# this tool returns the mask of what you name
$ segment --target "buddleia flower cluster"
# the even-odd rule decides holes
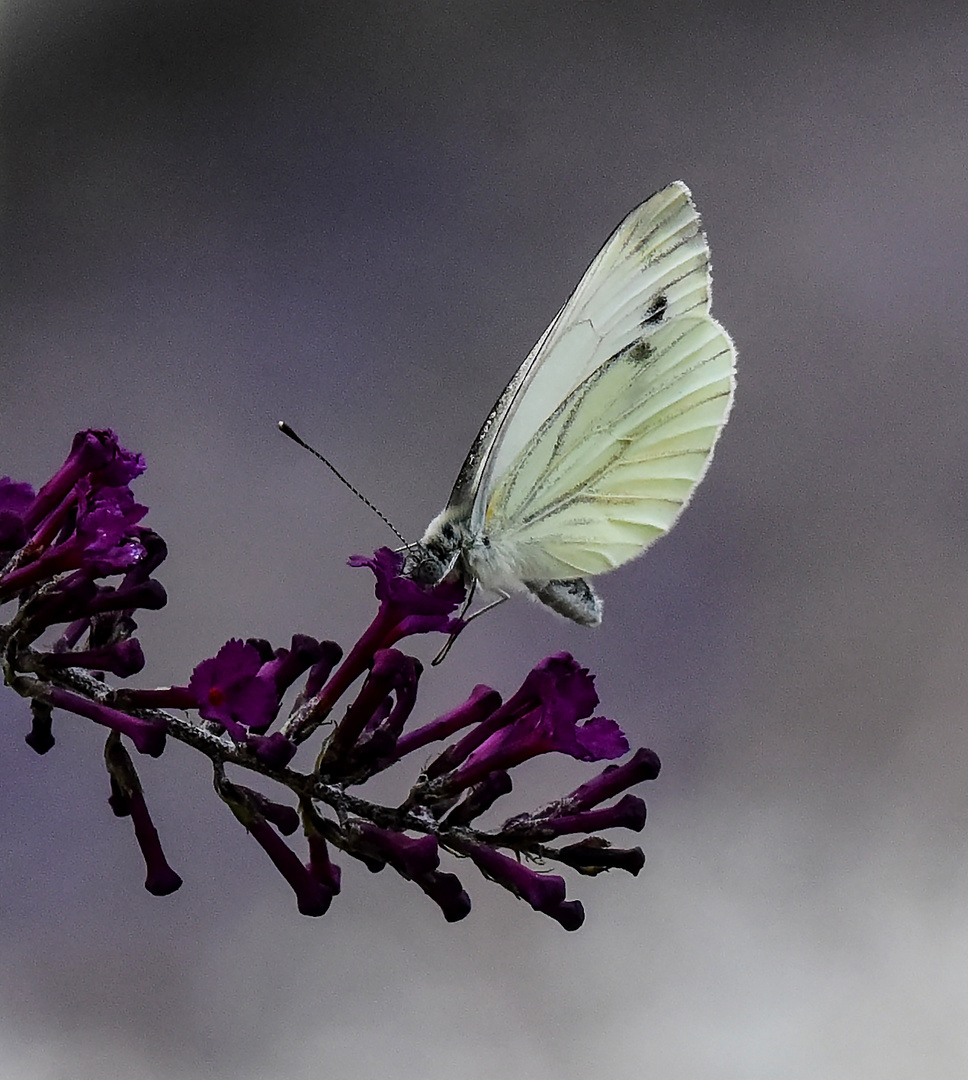
[[[182,685],[139,689],[127,683],[145,667],[135,619],[166,604],[166,592],[155,576],[168,551],[161,537],[143,524],[148,509],[136,501],[129,485],[146,469],[143,456],[124,450],[111,430],[80,431],[64,464],[39,491],[9,478],[0,479],[0,605],[9,613],[0,628],[4,680],[30,703],[32,723],[25,742],[40,755],[54,748],[53,710],[89,720],[107,730],[104,756],[110,787],[108,802],[116,817],[129,817],[146,865],[146,889],[161,897],[183,883],[166,858],[131,754],[159,757],[173,738],[209,758],[217,794],[282,874],[304,915],[323,915],[341,889],[340,855],[356,859],[375,873],[390,868],[424,892],[451,922],[468,916],[472,904],[457,874],[441,868],[442,850],[572,931],[585,919],[581,902],[567,899],[565,880],[547,868],[556,863],[590,876],[615,868],[637,875],[645,860],[640,848],[614,847],[599,831],[644,828],[646,804],[627,789],[659,775],[658,757],[641,748],[620,764],[609,764],[580,787],[541,809],[511,816],[490,829],[480,823],[512,789],[512,770],[532,758],[556,752],[589,763],[617,761],[630,751],[617,722],[594,714],[599,701],[591,674],[564,651],[540,661],[506,700],[493,688],[477,684],[462,703],[440,716],[422,720],[416,703],[423,665],[398,647],[408,636],[459,633],[463,586],[447,582],[427,589],[400,575],[402,556],[386,548],[349,563],[373,571],[379,608],[372,622],[346,654],[336,642],[296,633],[283,648],[259,638],[233,638],[192,670]],[[384,771],[409,767],[416,777],[401,804],[387,807],[353,792]]]

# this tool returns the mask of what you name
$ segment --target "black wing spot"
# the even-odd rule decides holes
[[[649,324],[652,325],[659,323],[665,315],[668,305],[667,297],[663,294],[659,294],[651,303],[643,320],[643,325]]]
[[[617,355],[617,358],[636,365],[642,365],[649,361],[652,356],[654,351],[652,346],[645,339],[640,339],[629,346]]]

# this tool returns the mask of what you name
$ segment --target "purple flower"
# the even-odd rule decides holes
[[[144,556],[145,550],[133,527],[147,514],[147,507],[135,502],[132,492],[126,487],[95,487],[87,477],[77,483],[78,507],[75,530],[75,542],[82,547],[89,561],[98,561],[106,568],[100,572],[107,574],[129,568]]]
[[[645,856],[640,848],[622,849],[611,847],[606,840],[596,837],[592,837],[577,843],[556,849],[555,858],[587,875],[594,875],[613,868],[625,870],[636,877],[645,864]]]
[[[391,646],[406,636],[430,632],[457,633],[464,627],[464,620],[451,618],[452,613],[462,603],[465,591],[462,584],[445,582],[429,588],[419,585],[410,579],[400,576],[405,556],[386,547],[376,551],[373,557],[352,556],[348,561],[351,566],[368,566],[377,577],[375,592],[381,604],[379,612],[368,630],[363,635],[354,652],[361,647],[368,653]]]
[[[435,586],[429,589],[415,583],[412,579],[400,576],[405,556],[386,547],[376,550],[373,557],[357,555],[351,556],[347,563],[352,566],[368,566],[377,578],[375,592],[382,605],[393,608],[401,618],[416,616],[437,616],[441,621],[438,629],[447,628],[448,617],[464,599],[464,588],[459,583]]]
[[[310,854],[309,870],[313,877],[333,895],[340,893],[341,879],[341,871],[339,866],[331,862],[325,837],[310,827],[306,828]]]
[[[330,653],[330,643],[320,643],[308,635],[296,634],[292,636],[290,649],[281,648],[274,651],[272,658],[266,661],[260,671],[260,678],[272,680],[279,696],[294,683],[297,678]]]
[[[145,887],[152,895],[163,896],[172,893],[182,885],[182,879],[169,865],[162,849],[158,835],[147,808],[141,785],[132,761],[116,733],[112,733],[108,738],[105,748],[105,760],[110,776],[112,793],[109,802],[115,815],[119,817],[131,816],[135,835],[145,861],[147,873]]]
[[[501,697],[498,692],[482,684],[476,685],[470,696],[463,704],[421,727],[402,735],[397,741],[393,756],[394,760],[398,760],[404,756],[434,741],[439,741],[466,727],[479,724],[490,716],[501,704]]]
[[[427,835],[417,838],[411,838],[400,832],[382,829],[368,824],[359,824],[355,830],[359,839],[359,848],[363,854],[384,864],[389,863],[405,878],[414,879],[437,869],[439,865],[437,838]]]
[[[20,549],[12,568],[0,581],[0,603],[35,584],[82,567],[95,577],[124,572],[146,557],[146,550],[135,527],[147,508],[136,503],[126,484],[144,470],[144,458],[121,448],[113,432],[91,430],[78,433],[66,462],[35,497],[29,485],[0,480],[0,550]]]
[[[313,664],[309,671],[304,689],[298,700],[299,704],[316,697],[335,667],[342,657],[343,651],[337,643],[330,641],[320,642],[321,658]]]
[[[267,802],[264,797],[246,788],[230,784],[223,777],[216,780],[217,790],[237,818],[260,845],[295,893],[299,912],[308,916],[319,916],[328,911],[334,892],[321,883],[307,866],[303,864],[267,820],[263,812]]]
[[[90,476],[94,487],[123,487],[146,470],[142,455],[132,453],[121,447],[113,431],[89,429],[75,435],[70,454],[64,464],[42,488],[28,514],[27,527],[33,529],[65,500],[82,477]]]
[[[143,552],[142,558],[127,571],[121,586],[121,590],[147,581],[150,576],[161,564],[167,558],[168,550],[166,541],[151,529],[142,526],[138,526],[131,530],[132,534],[140,544]]]
[[[393,645],[404,637],[412,634],[434,632],[455,633],[463,627],[464,621],[450,617],[464,596],[463,585],[443,583],[427,589],[400,575],[404,556],[382,547],[371,558],[357,555],[348,560],[351,566],[368,566],[376,576],[376,595],[381,602],[379,611],[371,624],[289,733],[296,743],[305,740],[330,713],[335,703],[362,672],[371,667],[376,653]]]
[[[375,656],[371,678],[382,675],[392,691],[373,711],[351,753],[349,766],[354,772],[362,768],[377,772],[390,762],[398,738],[415,705],[419,679],[424,667],[415,659],[392,649],[379,651]]]
[[[492,806],[498,799],[512,790],[512,779],[506,770],[496,770],[488,773],[484,780],[468,790],[465,796],[444,818],[444,823],[449,827],[468,825]]]
[[[655,779],[659,774],[661,766],[657,753],[649,749],[640,748],[629,760],[621,765],[610,765],[598,776],[578,788],[558,803],[563,812],[573,812],[590,808],[638,783]]]
[[[43,654],[43,661],[47,668],[57,668],[80,667],[110,672],[122,678],[129,677],[143,670],[145,659],[138,639],[130,638],[110,645],[84,650]]]
[[[148,610],[159,610],[167,604],[167,594],[162,584],[153,578],[144,581],[118,587],[102,586],[85,607],[91,613],[101,613],[110,611],[143,609]]]
[[[388,863],[403,877],[414,882],[438,905],[448,922],[456,922],[470,914],[471,903],[458,878],[452,874],[438,871],[439,859],[437,840],[429,834],[415,839],[397,831],[381,829],[369,824],[355,825],[357,840],[353,853],[375,872]]]
[[[139,752],[154,757],[159,757],[165,748],[166,728],[162,722],[140,719],[85,697],[54,686],[45,695],[50,705],[85,717],[129,737]]]
[[[79,479],[76,486],[77,503],[73,526],[65,537],[45,550],[36,558],[10,571],[3,579],[3,596],[10,596],[23,589],[65,572],[84,567],[95,576],[105,576],[127,570],[144,556],[145,551],[133,527],[148,510],[137,502],[128,488],[93,488],[87,477]]]
[[[579,667],[567,653],[551,658],[533,671],[529,679],[535,676],[529,689],[537,694],[538,704],[511,723],[492,734],[439,784],[442,791],[453,792],[478,782],[495,770],[506,770],[542,753],[559,752],[587,762],[617,757],[628,751],[628,741],[615,721],[600,716],[578,723],[599,702],[587,670]],[[490,726],[503,708],[498,710],[481,727]]]
[[[153,895],[164,896],[176,891],[182,884],[182,879],[169,865],[162,849],[157,831],[152,821],[142,792],[138,790],[129,794],[129,807],[137,841],[144,857],[147,871],[145,886],[146,890]]]
[[[638,832],[644,828],[646,820],[646,804],[638,796],[626,795],[613,806],[596,810],[590,810],[572,814],[552,815],[538,814],[518,816],[502,825],[502,833],[525,836],[531,839],[544,840],[570,833],[589,833],[614,828],[623,828]]]
[[[471,902],[458,877],[454,874],[437,871],[431,871],[414,878],[414,882],[423,890],[425,894],[439,906],[447,922],[456,922],[466,917],[471,912]]]
[[[31,485],[14,481],[7,476],[0,480],[0,553],[13,551],[23,547],[27,540],[26,516],[36,496]]]
[[[278,770],[284,769],[290,762],[297,752],[297,748],[282,732],[276,732],[269,736],[250,734],[245,738],[245,745],[254,755],[257,759],[270,768]]]
[[[389,695],[396,691],[399,703],[403,701],[403,717],[397,716],[395,720],[401,728],[414,701],[420,665],[396,649],[382,649],[375,652],[370,672],[354,702],[349,706],[344,717],[337,725],[321,758],[321,767],[331,773],[339,761],[354,748],[360,736],[379,711],[383,709]]]
[[[493,849],[482,844],[464,843],[459,846],[485,876],[501,885],[526,902],[535,910],[546,914],[558,921],[566,930],[578,929],[584,921],[584,912],[579,902],[565,902],[565,882],[559,875],[540,874]]]
[[[528,715],[533,710],[546,704],[567,700],[577,719],[588,716],[599,702],[592,677],[585,668],[581,668],[568,653],[564,652],[547,658],[534,667],[523,682],[519,690],[462,739],[445,751],[424,770],[427,777],[432,779],[454,769],[495,733]]]
[[[333,893],[317,880],[267,821],[257,817],[247,824],[247,829],[260,845],[295,893],[299,912],[304,915],[315,917],[325,914],[331,904]]]
[[[275,826],[282,835],[287,836],[292,834],[298,829],[300,821],[298,812],[290,806],[272,801],[264,795],[250,788],[237,785],[233,785],[235,792],[241,794],[255,810]]]
[[[203,718],[222,724],[235,743],[244,743],[249,726],[258,728],[270,723],[278,704],[277,694],[271,681],[258,677],[263,662],[255,646],[233,638],[223,646],[215,657],[203,661],[194,669],[189,686],[195,696],[200,714]]]
[[[64,634],[65,643],[70,644],[69,637],[75,642],[88,627],[91,616],[111,612],[129,612],[141,608],[148,610],[160,610],[167,602],[167,596],[162,584],[153,579],[118,588],[96,585],[90,569],[79,570],[58,582],[41,597],[30,602],[28,621],[34,638],[49,626],[63,622],[82,623]],[[23,569],[29,571],[34,569],[35,565]]]

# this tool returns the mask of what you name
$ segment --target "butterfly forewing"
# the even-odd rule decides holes
[[[563,399],[619,351],[651,332],[654,325],[690,312],[708,312],[708,248],[686,186],[677,182],[646,201],[620,224],[589,267],[578,286],[522,366],[496,408],[470,456],[476,459],[473,478],[463,490],[454,493],[458,500],[473,503],[472,529],[481,527],[490,490]]]

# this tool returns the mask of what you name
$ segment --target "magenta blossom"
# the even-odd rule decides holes
[[[33,503],[35,498],[33,489],[30,484],[14,482],[8,477],[0,478],[0,556],[4,552],[11,552],[23,547],[27,541],[27,534],[25,521],[27,512]]]
[[[233,638],[223,646],[215,657],[202,661],[194,670],[188,686],[195,696],[200,716],[223,726],[236,743],[244,743],[248,728],[263,728],[271,719],[277,706],[277,693],[273,680],[258,677],[264,663],[254,645]]]

